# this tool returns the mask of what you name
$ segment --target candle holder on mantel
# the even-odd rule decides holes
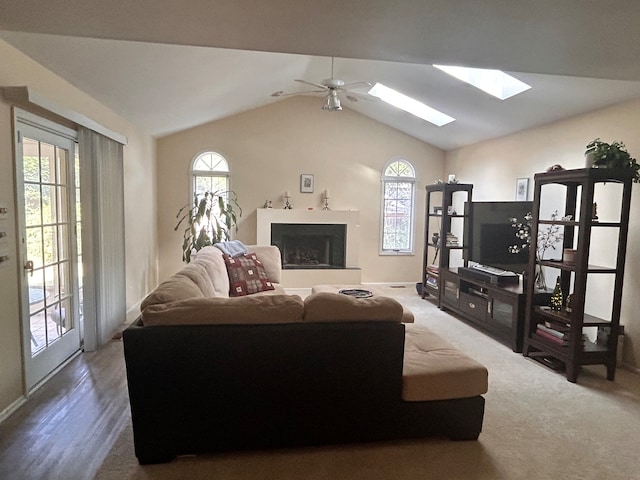
[[[324,205],[322,209],[326,211],[331,210],[329,207],[328,201],[329,199],[328,190],[325,190],[324,195]]]
[[[286,191],[284,195],[285,203],[283,208],[286,209],[292,209],[292,205],[289,202],[289,200],[290,196],[288,191]]]

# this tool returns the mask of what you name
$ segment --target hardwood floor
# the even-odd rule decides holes
[[[130,417],[122,341],[110,341],[98,351],[80,354],[31,396],[26,403],[0,425],[0,478],[4,480],[56,479],[75,480],[92,479],[123,428],[128,424]]]

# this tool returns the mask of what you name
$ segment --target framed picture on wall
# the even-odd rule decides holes
[[[301,174],[300,179],[300,193],[314,193],[314,174]]]
[[[529,183],[529,178],[518,178],[516,181],[516,188],[515,201],[527,201],[528,197]]]

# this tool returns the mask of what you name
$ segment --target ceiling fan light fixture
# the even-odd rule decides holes
[[[322,107],[323,110],[328,111],[341,111],[342,109],[339,99],[335,90],[331,90],[325,98],[325,101]]]

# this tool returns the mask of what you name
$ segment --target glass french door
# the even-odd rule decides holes
[[[22,329],[26,387],[30,389],[80,349],[81,303],[81,260],[79,256],[79,206],[76,202],[78,171],[78,164],[74,140],[66,136],[17,121],[16,168],[21,237],[20,252],[23,264],[22,285]]]

